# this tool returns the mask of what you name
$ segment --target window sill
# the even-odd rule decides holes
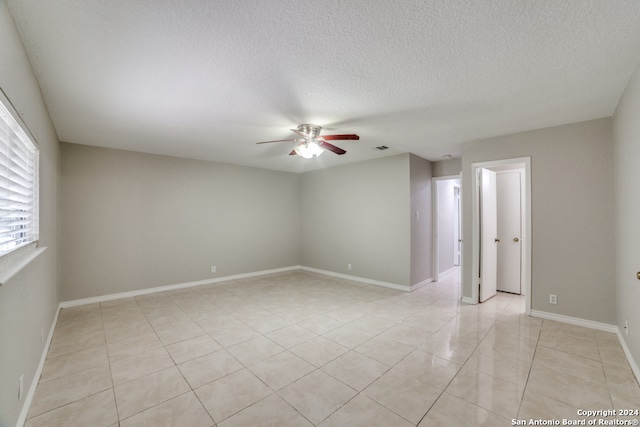
[[[17,274],[26,267],[47,249],[47,247],[37,247],[32,250],[27,251],[11,260],[9,264],[0,269],[0,286],[3,286]]]

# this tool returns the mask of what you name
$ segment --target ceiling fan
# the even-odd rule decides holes
[[[299,135],[303,139],[289,139],[269,141],[259,142],[257,144],[277,142],[295,141],[299,142],[289,154],[292,155],[296,154],[305,158],[310,158],[319,156],[326,150],[342,155],[347,152],[343,149],[329,143],[326,141],[341,140],[359,140],[359,136],[355,134],[344,134],[320,136],[321,126],[310,124],[302,124],[296,129],[290,129]]]

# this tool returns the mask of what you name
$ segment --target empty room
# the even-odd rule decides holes
[[[150,1],[0,0],[0,427],[73,426],[112,427],[361,426],[637,425],[640,418],[640,166],[640,2],[634,0],[320,1]]]

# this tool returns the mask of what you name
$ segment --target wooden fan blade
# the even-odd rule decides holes
[[[359,140],[360,138],[358,135],[354,134],[339,134],[335,135],[323,135],[322,138],[326,140]]]
[[[318,145],[322,148],[332,152],[339,155],[342,155],[346,153],[346,151],[329,143],[325,141],[321,141],[323,142]]]
[[[277,142],[283,142],[294,141],[298,141],[295,139],[284,139],[282,140],[276,140],[268,141],[258,142],[255,144],[261,144]]]
[[[293,150],[288,154],[291,155],[296,155],[297,153],[296,154],[295,150]]]

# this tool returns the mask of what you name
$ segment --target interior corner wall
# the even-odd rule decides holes
[[[609,324],[615,324],[616,297],[614,259],[614,219],[613,148],[611,118],[606,118],[465,143],[463,147],[463,188],[471,188],[471,163],[531,156],[532,243],[532,270],[531,275],[532,309],[562,315]],[[463,191],[463,242],[472,242],[472,191]],[[464,244],[464,252],[463,295],[470,298],[472,282],[472,244]],[[557,305],[549,304],[549,294],[557,294]]]
[[[299,179],[296,174],[196,160],[185,159],[65,143],[61,143],[61,216],[62,296],[63,300],[73,300],[246,273],[299,265]],[[211,266],[217,266],[217,273],[211,273]]]
[[[301,174],[300,190],[301,194],[301,230],[302,262],[305,266],[358,277],[407,286],[410,285],[410,215],[409,154],[394,156],[354,163]],[[352,270],[348,269],[347,264],[352,264]]]
[[[459,175],[462,170],[462,158],[451,158],[453,159],[442,160],[434,162],[433,163],[432,171],[433,177],[441,177],[448,176]]]
[[[410,232],[411,240],[411,261],[410,284],[414,285],[426,282],[433,279],[433,246],[432,241],[433,237],[432,220],[432,162],[412,154],[410,154],[410,178],[411,228]]]
[[[617,316],[616,323],[623,332],[626,320],[629,324],[628,335],[623,333],[622,337],[625,341],[636,362],[640,362],[640,312],[638,308],[640,301],[640,280],[636,277],[640,269],[640,223],[639,219],[640,203],[640,68],[637,68],[630,80],[613,117],[614,156],[615,214],[616,289],[617,303]]]
[[[0,426],[15,426],[25,401],[25,395],[18,401],[18,387],[20,375],[24,373],[24,395],[32,382],[44,348],[41,338],[42,331],[46,340],[58,307],[58,241],[57,237],[58,215],[58,141],[32,69],[5,1],[0,1],[0,86],[38,143],[40,150],[40,245],[49,248],[19,273],[0,288]]]

